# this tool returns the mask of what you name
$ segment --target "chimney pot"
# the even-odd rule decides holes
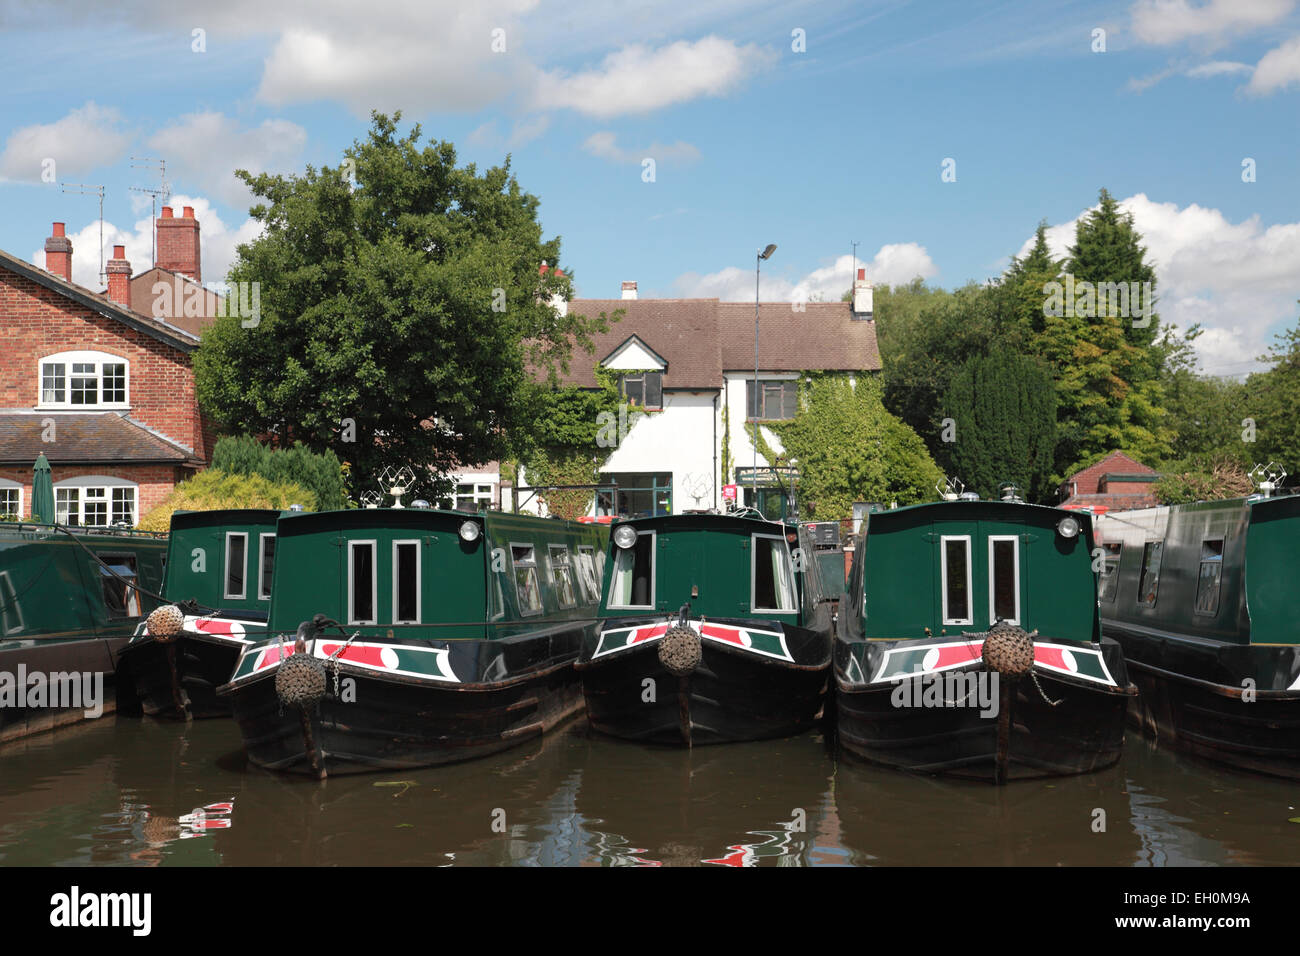
[[[161,210],[161,218],[168,219],[173,218],[173,209],[169,206],[164,206]]]
[[[124,245],[114,245],[113,250],[113,257],[120,260],[125,258],[125,249]]]
[[[53,222],[53,237],[65,237],[65,223],[59,222]]]
[[[56,275],[71,283],[71,260],[73,248],[70,239],[65,236],[65,223],[55,222],[52,229],[52,235],[46,239],[44,246],[46,257],[46,271]]]
[[[857,280],[865,280],[865,268],[859,268],[857,271]]]
[[[194,208],[191,206],[184,206],[183,209],[183,218],[191,219],[195,218],[194,213]]]

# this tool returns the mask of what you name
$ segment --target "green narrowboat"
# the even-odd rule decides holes
[[[120,679],[135,690],[141,711],[152,716],[187,718],[229,716],[229,699],[215,695],[215,689],[230,679],[243,648],[267,630],[278,510],[228,509],[207,511],[182,511],[172,514],[164,595],[173,605],[160,610],[139,627],[122,654]]]
[[[230,681],[217,692],[230,697],[250,761],[265,768],[313,775],[434,765],[490,754],[538,736],[582,708],[581,690],[573,666],[600,602],[596,567],[608,533],[604,527],[498,512],[475,514],[412,507],[286,515],[279,518],[268,635],[246,646]]]
[[[0,743],[116,709],[116,694],[106,694],[105,685],[114,690],[115,657],[147,613],[156,606],[146,592],[157,593],[162,584],[167,543],[165,536],[107,528],[96,530],[50,525],[0,522]]]
[[[1085,772],[1115,764],[1121,754],[1125,709],[1133,694],[1119,645],[1101,634],[1092,561],[1093,533],[1089,515],[1009,500],[975,500],[944,501],[870,513],[859,536],[847,593],[840,602],[835,653],[838,737],[845,750],[872,761],[904,769],[994,781]]]
[[[578,662],[590,723],[597,731],[638,741],[689,746],[791,735],[811,727],[821,716],[829,685],[833,622],[830,593],[824,591],[807,526],[770,521],[753,515],[699,514],[654,517],[621,522],[612,527],[598,628],[591,634]]]
[[[1147,733],[1190,753],[1237,768],[1300,779],[1300,628],[1293,613],[1296,602],[1296,569],[1300,556],[1300,496],[1254,497],[1103,514],[1095,518],[1105,564],[1099,601],[1106,633],[1120,641],[1140,691],[1132,714]]]

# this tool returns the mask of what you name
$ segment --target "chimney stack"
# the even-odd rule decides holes
[[[47,238],[44,245],[47,271],[62,278],[66,281],[71,281],[71,260],[73,248],[70,240],[65,236],[65,223],[59,222],[53,222],[52,237]]]
[[[124,245],[114,245],[113,250],[113,258],[108,261],[106,268],[108,283],[108,297],[113,301],[130,309],[130,292],[131,264],[126,260]]]
[[[865,268],[859,268],[853,287],[852,309],[855,319],[873,319],[873,285],[865,278]]]
[[[637,300],[637,281],[622,281],[622,293],[621,298],[624,300]]]
[[[181,217],[175,217],[171,206],[163,206],[161,216],[156,221],[156,267],[170,270],[191,277],[196,283],[201,283],[200,229],[192,206],[185,206]]]
[[[549,299],[547,303],[552,308],[561,316],[567,316],[567,301],[561,293],[555,292]],[[546,262],[543,262],[539,269],[539,275],[544,278],[550,268]],[[553,273],[554,277],[561,279],[565,278],[564,272],[557,267]]]

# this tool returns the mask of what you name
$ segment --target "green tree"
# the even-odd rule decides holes
[[[793,420],[767,425],[779,437],[787,460],[793,459],[800,474],[798,491],[801,501],[815,503],[817,519],[850,518],[854,501],[908,504],[935,499],[935,485],[943,478],[918,434],[884,408],[882,383],[870,375],[859,375],[854,386],[842,373],[812,372],[803,375],[800,387],[800,410]]]
[[[220,438],[214,448],[211,466],[226,473],[242,475],[258,475],[278,484],[296,484],[312,491],[316,505],[321,510],[338,510],[346,507],[346,495],[341,464],[333,452],[328,450],[320,454],[312,452],[299,441],[288,449],[273,449],[248,436]]]
[[[946,396],[945,406],[955,425],[951,457],[953,470],[968,488],[990,498],[995,495],[1001,482],[1012,482],[1028,500],[1045,501],[1052,497],[1056,426],[1056,395],[1049,373],[1037,359],[1000,348],[987,356],[973,355],[953,379]]]
[[[1239,411],[1255,422],[1256,440],[1245,455],[1261,463],[1271,460],[1281,464],[1290,475],[1300,474],[1300,417],[1296,411],[1300,406],[1300,322],[1294,327],[1278,334],[1268,353],[1259,359],[1272,365],[1268,370],[1250,375],[1244,385]]]
[[[417,473],[417,491],[429,498],[447,486],[439,477],[461,465],[505,457],[511,437],[528,429],[530,369],[554,382],[575,346],[591,352],[591,333],[604,328],[604,317],[561,316],[546,303],[551,294],[571,295],[568,277],[539,273],[539,263],[557,264],[560,240],[543,240],[536,197],[521,191],[507,161],[480,174],[473,164],[458,168],[454,147],[446,141],[419,146],[420,126],[399,137],[399,118],[375,113],[368,137],[346,150],[346,163],[290,177],[237,173],[261,201],[250,213],[264,228],[263,236],[240,247],[229,277],[231,283],[259,283],[261,312],[256,322],[237,316],[218,320],[205,334],[194,363],[198,400],[217,421],[233,430],[263,435],[277,428],[282,442],[301,441],[314,452],[334,450],[350,463],[354,488],[373,488],[374,476],[387,465],[409,464]]]

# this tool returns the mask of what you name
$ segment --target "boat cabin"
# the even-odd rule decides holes
[[[175,602],[191,600],[204,607],[218,610],[221,615],[264,620],[269,611],[276,542],[276,524],[282,512],[268,509],[225,509],[208,511],[178,511],[171,516],[165,595]]]

